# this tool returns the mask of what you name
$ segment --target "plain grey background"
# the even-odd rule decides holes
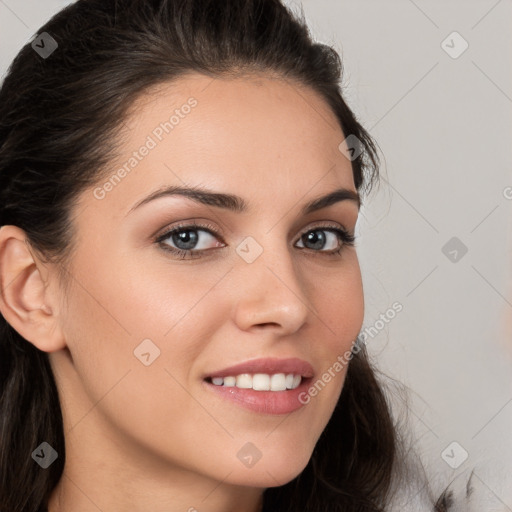
[[[365,328],[374,327],[366,345],[373,359],[385,373],[404,382],[413,391],[408,406],[397,400],[394,407],[407,407],[417,444],[429,470],[441,484],[460,478],[475,468],[474,486],[488,497],[489,510],[512,511],[512,164],[511,144],[512,138],[512,0],[493,0],[287,0],[297,12],[301,4],[315,38],[334,47],[342,54],[345,70],[343,82],[347,101],[378,143],[384,155],[381,186],[366,200],[358,226],[358,248],[365,289]],[[1,68],[2,76],[21,46],[32,39],[51,15],[70,2],[53,0],[0,0]],[[387,322],[378,321],[398,301],[404,308]]]

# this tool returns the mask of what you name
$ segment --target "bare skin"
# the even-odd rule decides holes
[[[300,473],[306,465],[340,395],[346,373],[346,366],[306,405],[288,414],[269,414],[251,411],[213,393],[203,381],[207,374],[251,359],[296,357],[311,363],[317,380],[353,344],[362,326],[364,310],[362,281],[355,247],[345,245],[338,256],[332,252],[345,244],[329,227],[342,227],[353,235],[359,213],[357,201],[343,200],[309,214],[300,213],[305,204],[340,188],[355,190],[350,161],[337,148],[345,138],[330,108],[313,90],[265,75],[216,80],[195,74],[150,91],[139,99],[125,124],[128,129],[116,161],[112,163],[110,177],[152,136],[157,143],[116,185],[104,186],[106,179],[84,192],[75,208],[76,248],[66,266],[71,285],[65,296],[53,264],[43,262],[24,241],[24,232],[13,225],[0,228],[1,312],[18,332],[50,357],[61,399],[66,440],[66,463],[63,476],[51,497],[48,511],[256,512],[261,510],[263,489],[285,484]],[[234,212],[179,196],[163,196],[130,211],[135,205],[160,186],[199,186],[217,192],[239,195],[248,205],[247,212]],[[156,236],[192,220],[198,223],[196,257],[183,260],[161,246],[177,248],[175,236],[156,244]],[[158,141],[153,131],[192,96],[198,102],[193,108],[180,110],[179,122]],[[145,338],[159,348],[161,354],[146,367],[133,353]],[[262,253],[249,264],[235,249],[249,236],[262,248]],[[236,455],[248,441],[258,448],[262,458],[249,468]],[[302,235],[311,232],[326,236],[324,247],[307,245]]]

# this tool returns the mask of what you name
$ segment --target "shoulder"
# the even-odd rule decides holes
[[[512,510],[508,504],[511,497],[511,488],[510,481],[506,482],[505,474],[497,475],[497,468],[489,468],[481,467],[467,470],[452,480],[448,486],[439,497],[434,508],[434,512],[508,512]]]
[[[474,469],[468,478],[458,478],[451,482],[449,486],[444,490],[437,500],[433,510],[436,512],[476,512],[474,496],[475,498],[475,489],[473,480],[474,476]]]
[[[437,485],[431,486],[432,481],[420,486],[418,482],[411,486],[405,492],[403,488],[395,496],[388,512],[401,512],[405,510],[419,512],[508,512],[512,510],[507,504],[507,499],[511,497],[506,495],[506,484],[500,484],[499,479],[493,479],[491,474],[482,469],[473,468],[464,471],[455,476],[448,481],[444,480],[439,486],[441,478],[437,477]],[[432,487],[438,487],[434,491]]]

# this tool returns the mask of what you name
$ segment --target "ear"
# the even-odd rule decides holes
[[[53,352],[64,348],[66,344],[60,328],[56,309],[57,301],[53,305],[47,285],[48,271],[46,267],[32,252],[24,231],[16,226],[12,225],[5,225],[0,228],[0,312],[8,323],[24,338],[43,352]]]

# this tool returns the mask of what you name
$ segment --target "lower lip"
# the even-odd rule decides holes
[[[253,412],[275,415],[288,414],[297,410],[306,405],[299,400],[299,396],[304,396],[309,386],[310,378],[303,379],[297,388],[280,391],[258,391],[250,389],[239,388],[235,386],[218,386],[203,380],[207,388],[219,396]]]

